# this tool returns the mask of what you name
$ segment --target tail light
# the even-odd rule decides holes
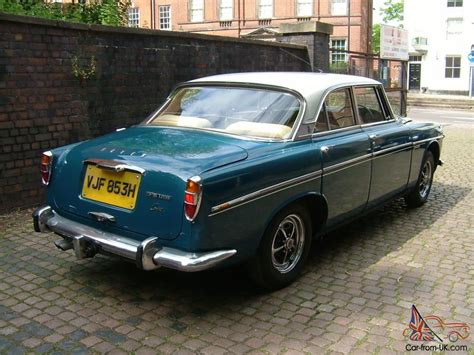
[[[198,214],[201,201],[202,191],[201,179],[199,176],[195,176],[188,179],[185,192],[184,201],[184,209],[187,220],[193,221]]]
[[[43,153],[41,160],[40,170],[41,172],[42,182],[44,185],[48,185],[51,175],[52,165],[53,159],[51,151],[47,151]]]

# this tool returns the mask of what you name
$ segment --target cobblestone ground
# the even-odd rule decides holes
[[[473,170],[474,129],[466,127],[447,127],[443,156],[446,165],[438,170],[429,202],[420,209],[406,210],[402,200],[394,201],[380,210],[331,234],[320,244],[315,243],[303,276],[290,287],[270,294],[257,294],[239,269],[192,274],[187,274],[166,270],[143,272],[126,263],[100,256],[91,260],[77,261],[71,252],[60,252],[52,244],[55,236],[33,234],[30,218],[31,211],[13,212],[0,218],[0,353],[45,352],[70,353],[106,352],[119,353],[239,353],[250,352],[279,353],[386,353],[405,352],[408,341],[402,334],[409,322],[411,305],[415,304],[422,315],[436,314],[446,321],[467,322],[474,333],[474,178]],[[473,353],[472,334],[466,341],[455,342],[467,345]]]

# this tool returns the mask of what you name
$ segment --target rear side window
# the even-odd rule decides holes
[[[365,124],[379,122],[385,120],[385,116],[375,89],[375,87],[355,87],[354,92],[357,104],[357,108],[361,124]]]
[[[326,109],[327,116],[329,127],[332,130],[340,128],[349,127],[355,125],[354,113],[352,109],[350,89],[346,88],[347,89],[339,89],[332,92],[327,96],[324,105]]]
[[[326,111],[325,104],[323,104],[321,108],[320,112],[316,121],[316,124],[314,129],[314,133],[326,131],[330,130],[329,129]]]

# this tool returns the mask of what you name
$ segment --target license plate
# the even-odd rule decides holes
[[[141,178],[141,174],[134,172],[127,171],[117,172],[100,169],[93,165],[88,164],[84,179],[82,191],[82,197],[107,204],[128,209],[134,209],[138,194]]]

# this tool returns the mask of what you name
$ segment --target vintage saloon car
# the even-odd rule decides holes
[[[35,231],[52,231],[63,237],[54,243],[62,250],[74,249],[77,258],[93,257],[97,253],[116,255],[135,262],[137,267],[148,270],[164,267],[187,271],[196,271],[238,263],[249,265],[251,275],[261,286],[271,289],[285,286],[297,277],[308,254],[313,236],[318,236],[396,197],[403,196],[410,207],[421,206],[427,199],[440,155],[443,134],[439,126],[400,119],[394,115],[380,82],[356,76],[313,73],[268,73],[221,74],[179,84],[162,106],[143,123],[99,138],[47,151],[42,157],[41,170],[43,184],[47,186],[47,204],[33,214]]]

